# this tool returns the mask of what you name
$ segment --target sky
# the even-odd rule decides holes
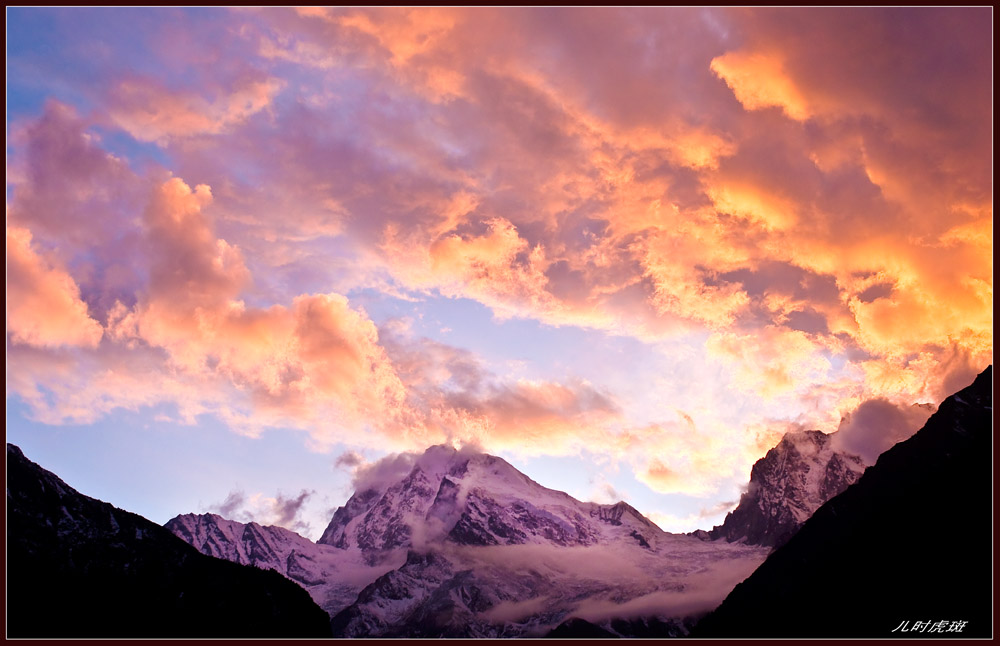
[[[11,8],[7,8],[6,361],[7,439],[80,491],[162,523],[177,514],[212,511],[237,520],[281,524],[315,540],[361,476],[398,455],[446,442],[500,455],[539,483],[597,503],[625,499],[669,532],[708,529],[736,505],[753,464],[789,430],[844,431],[844,445],[869,459],[917,429],[934,407],[992,362],[992,8]]]

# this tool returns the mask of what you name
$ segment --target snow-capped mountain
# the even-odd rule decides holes
[[[408,475],[380,494],[370,489],[354,495],[334,516],[319,542],[341,548],[358,547],[367,552],[377,552],[402,547],[421,547],[426,544],[442,542],[471,546],[537,544],[565,546],[583,546],[622,541],[650,548],[665,533],[625,502],[603,505],[577,501],[567,494],[542,487],[500,458],[483,454],[459,451],[447,446],[435,446],[427,450],[416,462]]]
[[[277,569],[308,589],[316,601],[331,613],[336,636],[542,636],[574,616],[619,634],[629,626],[644,626],[652,619],[667,632],[683,635],[693,618],[711,609],[766,557],[764,548],[666,533],[623,501],[609,506],[579,501],[564,493],[542,487],[498,457],[436,445],[415,459],[405,476],[379,487],[364,487],[337,511],[317,545],[287,530],[236,523],[211,515],[177,517],[167,527],[205,553]],[[346,605],[343,601],[351,590],[339,583],[348,571],[356,584],[367,576]]]
[[[406,477],[377,498],[366,492],[349,502],[323,535],[330,543],[371,550],[405,545],[410,547],[405,564],[364,588],[356,603],[334,617],[334,634],[346,636],[514,636],[543,634],[575,615],[599,624],[623,616],[659,616],[676,621],[678,632],[682,632],[681,619],[710,607],[715,590],[698,576],[709,570],[729,580],[722,587],[732,587],[763,558],[760,549],[723,545],[710,546],[690,537],[667,534],[625,502],[609,505],[581,502],[564,493],[540,486],[500,458],[437,446],[426,451]]]
[[[753,466],[747,491],[742,495],[738,507],[728,514],[722,525],[717,526],[708,532],[695,532],[699,537],[775,547],[784,544],[822,504],[843,491],[862,475],[866,466],[859,456],[839,452],[835,449],[834,434],[826,434],[817,430],[786,433],[782,440]]]

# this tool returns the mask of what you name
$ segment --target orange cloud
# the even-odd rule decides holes
[[[213,413],[241,434],[256,435],[268,427],[303,428],[317,448],[342,440],[353,429],[367,427],[376,433],[350,436],[353,444],[379,446],[387,438],[397,446],[416,449],[448,439],[479,442],[494,449],[546,452],[556,445],[567,451],[584,437],[585,428],[597,433],[620,414],[611,400],[587,384],[538,381],[509,382],[483,373],[453,348],[431,345],[414,355],[389,358],[372,321],[337,294],[296,295],[289,306],[249,307],[239,297],[251,279],[240,248],[216,236],[209,213],[214,199],[208,185],[190,186],[176,177],[155,187],[143,216],[149,268],[147,288],[131,308],[118,300],[107,313],[106,335],[113,345],[93,372],[78,364],[75,374],[23,354],[17,362],[26,369],[11,386],[32,405],[38,418],[49,422],[91,421],[116,407],[136,408],[166,401],[176,404],[181,420],[192,424],[198,415]],[[456,263],[471,270],[507,271],[523,245],[512,227],[491,222],[490,233],[479,238],[445,237],[433,260],[439,263]],[[38,382],[59,394],[51,404],[36,391]],[[77,326],[101,338],[101,326],[89,319],[90,326]],[[160,369],[171,374],[169,379],[152,378]],[[20,253],[11,258],[20,269]]]
[[[267,309],[249,308],[237,297],[250,278],[239,249],[216,237],[203,211],[212,201],[208,186],[190,187],[175,177],[159,187],[146,211],[147,230],[155,250],[151,259],[149,290],[130,313],[119,307],[109,326],[122,341],[136,340],[165,350],[174,366],[197,379],[221,379],[221,386],[231,383],[250,397],[244,404],[259,412],[254,428],[285,423],[317,429],[318,439],[335,437],[336,429],[320,430],[321,420],[336,421],[341,429],[356,424],[392,425],[404,407],[405,390],[378,343],[377,333],[370,319],[350,308],[345,297],[335,294],[302,295],[295,298],[290,309],[277,304]]]
[[[27,229],[7,227],[6,233],[7,265],[7,300],[6,317],[7,331],[11,341],[41,347],[77,346],[82,347],[97,347],[103,335],[101,325],[90,316],[87,304],[81,300],[79,287],[68,272],[48,263],[31,248],[32,234]]]
[[[404,325],[385,326],[380,342],[386,349],[407,389],[408,402],[412,410],[420,412],[425,428],[453,441],[475,444],[487,450],[532,454],[571,453],[594,443],[602,443],[608,427],[619,420],[623,413],[611,395],[582,380],[571,380],[564,384],[546,380],[510,379],[490,372],[473,353],[424,338],[414,338]]]
[[[796,205],[781,197],[749,186],[722,185],[708,187],[708,193],[719,212],[733,215],[744,219],[769,231],[780,231],[792,228],[796,222]]]
[[[480,235],[446,235],[435,240],[429,246],[407,239],[402,239],[393,226],[387,226],[381,246],[385,255],[395,260],[396,269],[407,284],[419,288],[436,287],[449,294],[466,294],[488,303],[502,314],[518,310],[507,309],[512,305],[517,308],[539,304],[546,299],[544,270],[547,265],[544,249],[540,247],[531,248],[510,222],[500,218],[485,221],[486,232]],[[450,230],[456,213],[465,211],[467,204],[456,211],[450,209],[446,214],[445,224],[437,226],[439,230]]]
[[[757,110],[769,107],[779,107],[792,119],[803,121],[810,117],[810,110],[807,102],[797,86],[785,72],[782,58],[775,53],[752,52],[728,52],[712,60],[711,70],[728,85],[746,110]]]
[[[668,422],[626,429],[607,438],[609,449],[617,450],[635,469],[636,478],[658,493],[681,494],[701,497],[716,493],[720,483],[728,479],[742,481],[753,463],[779,440],[781,435],[771,426],[738,428],[728,427],[710,413],[697,424],[688,416],[682,423]]]
[[[769,326],[750,334],[742,335],[731,332],[718,332],[709,337],[706,347],[710,356],[723,360],[731,368],[733,382],[738,388],[749,391],[769,399],[794,393],[807,384],[823,381],[831,366],[829,360],[822,355],[823,347],[803,332],[775,326]]]
[[[374,38],[380,47],[388,53],[388,64],[395,70],[402,73],[420,91],[436,102],[453,99],[464,95],[465,75],[453,66],[444,63],[455,53],[451,51],[441,52],[441,47],[446,44],[455,28],[458,20],[457,10],[449,8],[425,7],[390,11],[353,11],[343,15],[326,14],[323,19]]]

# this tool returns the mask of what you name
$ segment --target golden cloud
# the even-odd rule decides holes
[[[733,91],[736,97],[746,110],[757,110],[769,107],[780,107],[790,118],[800,121],[808,119],[811,113],[807,101],[795,84],[785,71],[782,58],[778,53],[748,52],[738,51],[725,54],[712,60],[711,68]]]

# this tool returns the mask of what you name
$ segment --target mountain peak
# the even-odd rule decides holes
[[[723,524],[715,527],[709,532],[696,534],[714,539],[723,538],[730,542],[743,541],[751,544],[774,546],[783,544],[819,506],[845,489],[859,478],[864,471],[865,465],[860,457],[837,451],[833,440],[835,434],[827,434],[817,430],[799,430],[786,433],[775,447],[753,465],[749,484],[737,508],[728,514]]]
[[[338,509],[319,542],[343,549],[358,548],[375,558],[376,553],[417,546],[431,540],[474,545],[543,543],[588,545],[607,540],[608,527],[625,526],[648,544],[663,532],[636,510],[623,501],[610,506],[578,501],[565,493],[549,489],[532,480],[502,458],[467,447],[457,448],[447,445],[434,445],[413,460],[413,465],[404,477],[380,487],[360,488],[343,507]]]

